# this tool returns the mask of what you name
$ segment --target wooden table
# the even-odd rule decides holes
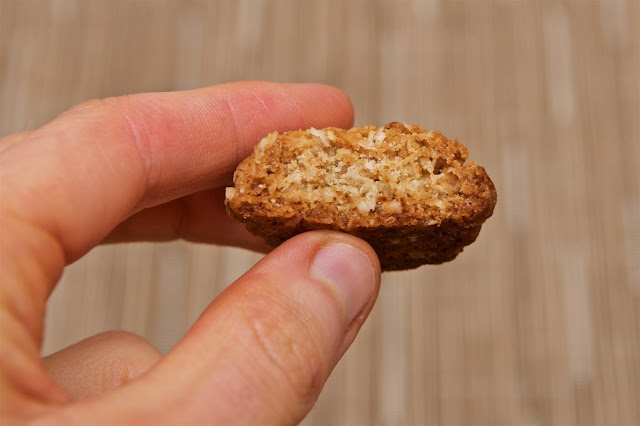
[[[472,157],[487,168],[499,191],[499,205],[475,244],[450,264],[385,275],[379,301],[357,341],[333,374],[305,425],[640,425],[640,3],[632,0],[456,0],[203,1],[191,0],[0,0],[0,135],[40,126],[67,108],[86,99],[146,91],[180,90],[242,79],[327,82],[343,88],[353,99],[357,125],[397,120],[418,123],[458,138],[468,146]],[[49,353],[82,338],[105,329],[125,329],[141,334],[165,352],[175,343],[213,297],[255,262],[258,256],[241,250],[177,243],[101,247],[68,268],[50,303],[44,353]]]

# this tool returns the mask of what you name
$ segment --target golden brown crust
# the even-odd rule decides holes
[[[300,130],[282,134],[272,133],[259,142],[252,155],[239,165],[234,175],[234,187],[227,190],[226,206],[230,216],[244,223],[250,232],[264,238],[272,247],[297,234],[313,229],[332,229],[350,233],[368,241],[378,253],[383,271],[398,270],[449,261],[476,239],[482,224],[492,214],[497,198],[495,187],[483,168],[472,161],[467,161],[468,153],[463,145],[434,131],[426,132],[420,127],[397,123],[391,123],[383,127],[367,126],[345,130],[336,128]]]

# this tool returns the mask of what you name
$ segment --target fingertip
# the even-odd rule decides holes
[[[348,128],[352,126],[354,117],[353,105],[345,92],[335,86],[319,83],[279,83],[260,81],[244,81],[224,84],[207,90],[210,102],[217,104],[223,104],[229,113],[217,127],[229,126],[230,114],[235,132],[232,136],[238,140],[238,156],[236,163],[250,154],[257,142],[272,132],[282,133],[288,131],[331,127]]]
[[[375,283],[374,268],[370,259],[364,252],[351,245],[343,243],[333,243],[323,247],[316,254],[311,264],[310,275],[316,279],[322,280],[338,291],[345,306],[347,323],[351,323],[365,307],[373,294]]]
[[[133,333],[122,331],[107,331],[88,338],[48,356],[43,359],[46,368],[55,381],[66,391],[73,400],[77,400],[100,395],[118,388],[143,374],[160,360],[161,355],[156,348],[143,338]]]
[[[376,299],[380,284],[381,272],[379,260],[373,248],[365,241],[349,234],[333,231],[311,231],[293,237],[274,250],[263,262],[268,263],[270,268],[282,263],[289,263],[308,264],[306,273],[310,279],[321,282],[329,287],[343,309],[345,318],[345,326],[355,322],[364,322]]]
[[[300,126],[298,128],[292,127],[284,130],[292,130],[305,129],[309,127],[315,127],[320,128],[329,127],[348,128],[352,127],[354,120],[354,109],[352,101],[345,91],[334,85],[323,83],[277,83],[261,81],[230,82],[227,88],[231,89],[240,87],[256,94],[269,93],[282,101],[287,97],[301,114]],[[275,106],[267,102],[265,103],[271,108]]]
[[[332,107],[326,110],[330,121],[335,122],[329,127],[348,128],[353,127],[354,117],[354,109],[353,104],[349,96],[340,87],[322,83],[312,83],[307,85],[317,92],[319,103]]]

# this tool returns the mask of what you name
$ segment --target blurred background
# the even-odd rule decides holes
[[[330,83],[345,90],[354,102],[357,125],[402,120],[438,130],[467,144],[473,159],[485,166],[498,188],[499,200],[494,216],[485,224],[479,238],[452,263],[385,275],[378,303],[354,345],[336,369],[305,425],[640,425],[640,3],[633,0],[343,0],[312,1],[280,0],[0,0],[0,135],[38,127],[75,104],[88,99],[147,91],[181,90],[244,79]],[[141,334],[166,353],[216,295],[260,258],[246,251],[178,242],[162,244],[132,244],[98,248],[68,269],[50,301],[44,351],[45,355],[104,329],[124,329]]]

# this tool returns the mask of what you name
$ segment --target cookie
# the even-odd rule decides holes
[[[376,250],[383,271],[410,269],[426,264],[438,264],[452,260],[468,245],[475,241],[484,222],[492,215],[497,198],[496,189],[483,167],[468,159],[468,151],[462,144],[435,131],[425,131],[419,126],[400,123],[391,123],[382,127],[366,126],[347,130],[335,128],[301,130],[270,134],[259,142],[250,156],[240,163],[234,174],[234,186],[226,189],[226,208],[231,217],[245,224],[249,232],[265,239],[268,244],[275,247],[295,235],[310,230],[328,229],[345,232],[366,240]]]

